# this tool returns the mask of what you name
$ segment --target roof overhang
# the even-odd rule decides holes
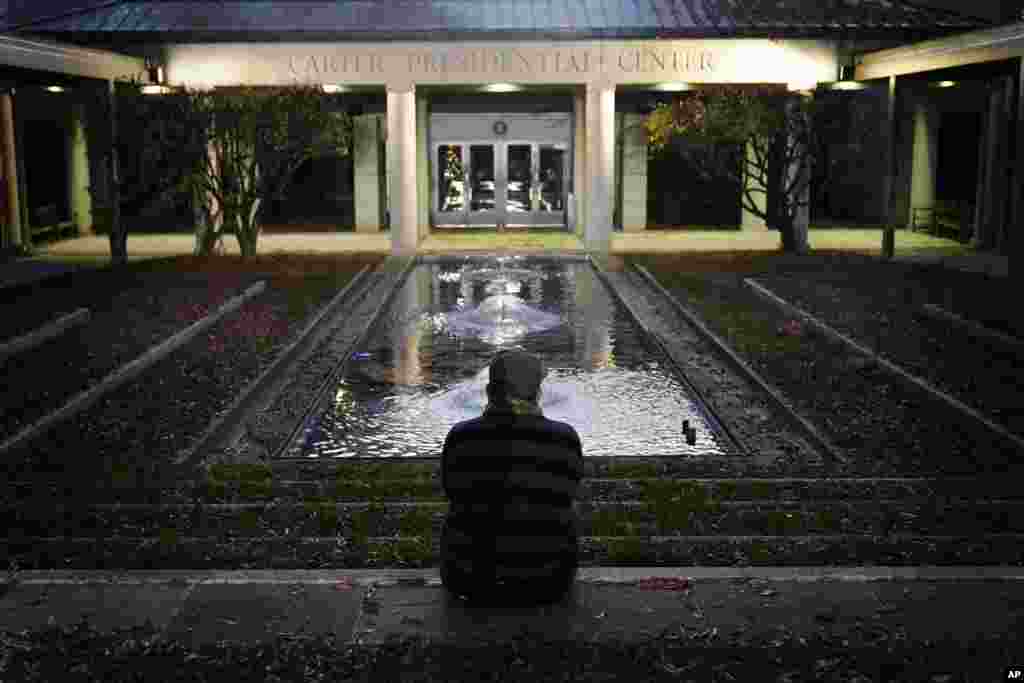
[[[953,36],[865,54],[857,59],[855,74],[856,80],[866,80],[905,75],[966,65],[1005,60],[1024,56],[1024,23],[1017,23],[996,28],[966,33]]]
[[[0,65],[11,66],[33,70],[107,80],[129,80],[134,77],[145,80],[145,65],[143,59],[100,49],[84,48],[37,39],[29,39],[0,34]]]

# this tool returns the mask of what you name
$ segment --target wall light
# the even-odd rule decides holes
[[[145,85],[141,87],[141,92],[148,95],[165,94],[169,93],[172,89],[165,85]]]
[[[853,81],[844,81],[846,80],[834,83],[829,86],[832,90],[851,91],[856,91],[866,89],[868,86],[864,83]]]
[[[483,86],[482,90],[486,92],[514,92],[523,90],[523,87],[512,83],[494,83]]]
[[[166,83],[163,66],[158,65],[154,63],[149,63],[146,68],[149,79],[153,84],[163,85]]]
[[[804,82],[792,82],[788,84],[788,90],[792,92],[807,92],[814,91],[818,85],[817,81],[808,81]]]
[[[51,86],[46,86],[46,90],[53,93],[60,93],[65,91],[64,87],[57,85],[49,85]]]
[[[958,82],[949,80],[945,80],[934,83],[934,87],[943,88],[948,88],[956,86]]]
[[[692,86],[688,83],[682,82],[668,82],[657,84],[653,87],[654,90],[666,92],[678,92],[692,90]]]
[[[321,87],[324,93],[334,93],[347,92],[350,90],[346,87],[341,85],[335,84],[322,84]]]

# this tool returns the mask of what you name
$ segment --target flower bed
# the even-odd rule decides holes
[[[790,292],[817,277],[874,283],[877,289],[891,291],[890,299],[900,300],[913,270],[864,258],[838,258],[826,256],[744,258],[738,255],[638,259],[665,287],[692,308],[750,364],[794,403],[797,409],[852,458],[848,465],[834,468],[835,472],[888,476],[933,473],[973,474],[1019,466],[1013,459],[1013,445],[871,363],[849,349],[796,323],[742,285],[742,278],[775,274],[768,284],[790,275]],[[828,302],[816,299],[816,307],[851,329],[868,329],[876,309],[863,302],[878,301],[870,296],[855,307],[849,298]],[[982,292],[975,276],[948,271],[947,284],[953,288],[960,277],[976,287],[976,296],[994,296],[994,290]],[[927,356],[920,356],[916,367],[932,362]],[[904,354],[912,353],[912,344],[905,345]],[[903,333],[897,328],[892,338]]]
[[[135,380],[111,392],[88,409],[58,425],[8,455],[8,468],[18,470],[18,478],[54,478],[67,483],[84,474],[92,487],[120,480],[132,486],[149,486],[178,452],[188,447],[261,371],[266,368],[303,328],[306,321],[342,289],[363,266],[377,262],[377,257],[283,257],[257,258],[249,265],[225,257],[204,261],[187,258],[178,263],[179,269],[268,281],[266,291],[169,356],[154,365]],[[183,321],[199,314],[186,306]]]
[[[84,271],[76,274],[66,291],[54,291],[3,305],[3,313],[18,330],[38,319],[40,311],[45,311],[48,321],[79,305],[89,309],[92,314],[88,323],[70,330],[34,348],[6,357],[0,369],[8,390],[0,396],[0,433],[6,438],[60,407],[75,395],[97,384],[107,375],[208,314],[259,278],[251,274],[210,272],[179,275],[133,268],[124,272]]]
[[[763,277],[757,280],[774,293],[909,372],[965,403],[1016,434],[1024,436],[1024,409],[1019,398],[1024,392],[1024,382],[1018,370],[1024,357],[997,341],[977,339],[945,322],[924,317],[917,302],[925,298],[913,281],[897,284],[888,281],[849,279],[835,285],[811,274],[800,277]]]

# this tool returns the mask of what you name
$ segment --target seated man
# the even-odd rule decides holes
[[[497,355],[490,364],[487,408],[481,417],[459,423],[448,434],[442,454],[442,484],[451,503],[442,538],[441,580],[449,591],[475,601],[493,596],[516,604],[552,602],[564,596],[572,586],[578,563],[578,528],[573,502],[584,470],[580,438],[570,425],[544,418],[538,403],[544,371],[540,360],[531,354],[510,350]]]

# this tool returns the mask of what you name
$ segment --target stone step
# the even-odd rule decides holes
[[[914,499],[865,501],[741,501],[709,502],[664,501],[651,504],[632,502],[578,502],[579,534],[589,536],[730,535],[741,534],[786,535],[837,534],[947,534],[1024,533],[1024,501],[983,501]],[[340,535],[345,537],[441,535],[448,508],[447,503],[363,503],[337,504],[233,504],[187,505],[6,506],[0,510],[0,517],[11,541],[24,536],[119,536],[158,537],[162,534],[199,537],[264,537],[300,538],[309,536]]]
[[[210,503],[224,503],[277,500],[339,502],[376,500],[391,501],[446,502],[438,473],[421,473],[403,477],[351,477],[318,480],[283,480],[271,478],[212,478],[200,484],[178,481],[165,486],[140,484],[134,479],[117,480],[83,490],[80,485],[43,480],[17,480],[0,483],[0,499],[10,503],[39,500],[48,505],[53,499],[73,500],[80,504],[91,502],[152,503],[189,503],[197,500]],[[966,477],[943,479],[921,478],[742,478],[657,479],[649,478],[586,478],[581,483],[578,500],[635,501],[667,496],[698,500],[862,500],[928,498],[1024,500],[1024,489],[1011,477]]]
[[[913,478],[901,479],[653,479],[610,479],[588,478],[581,481],[577,500],[583,501],[595,499],[614,501],[640,500],[658,496],[681,496],[698,499],[741,500],[836,500],[920,498],[937,497],[1024,500],[1024,490],[1009,479],[966,478],[955,480]],[[315,500],[397,500],[442,501],[446,499],[438,476],[429,478],[385,479],[343,479],[319,481],[283,481],[277,480],[217,481],[205,487],[204,498],[223,502],[270,499]]]
[[[617,457],[597,456],[584,458],[584,477],[589,478],[655,478],[704,477],[781,476],[787,473],[780,467],[756,465],[751,457],[693,456],[666,455],[662,456],[621,456]],[[275,479],[290,480],[320,480],[351,476],[355,473],[381,472],[393,477],[395,472],[432,471],[440,472],[440,458],[436,457],[395,458],[396,462],[381,462],[379,458],[350,458],[330,460],[290,459],[277,460],[269,465]]]
[[[125,538],[25,538],[0,542],[0,561],[6,566],[15,561],[20,569],[103,569],[118,570],[371,568],[378,567],[432,568],[440,564],[439,539],[375,537],[360,545],[334,536],[298,538]],[[857,566],[978,565],[1024,566],[1024,534],[993,534],[966,536],[892,535],[884,536],[821,535],[817,536],[688,536],[643,538],[581,537],[580,566]]]

